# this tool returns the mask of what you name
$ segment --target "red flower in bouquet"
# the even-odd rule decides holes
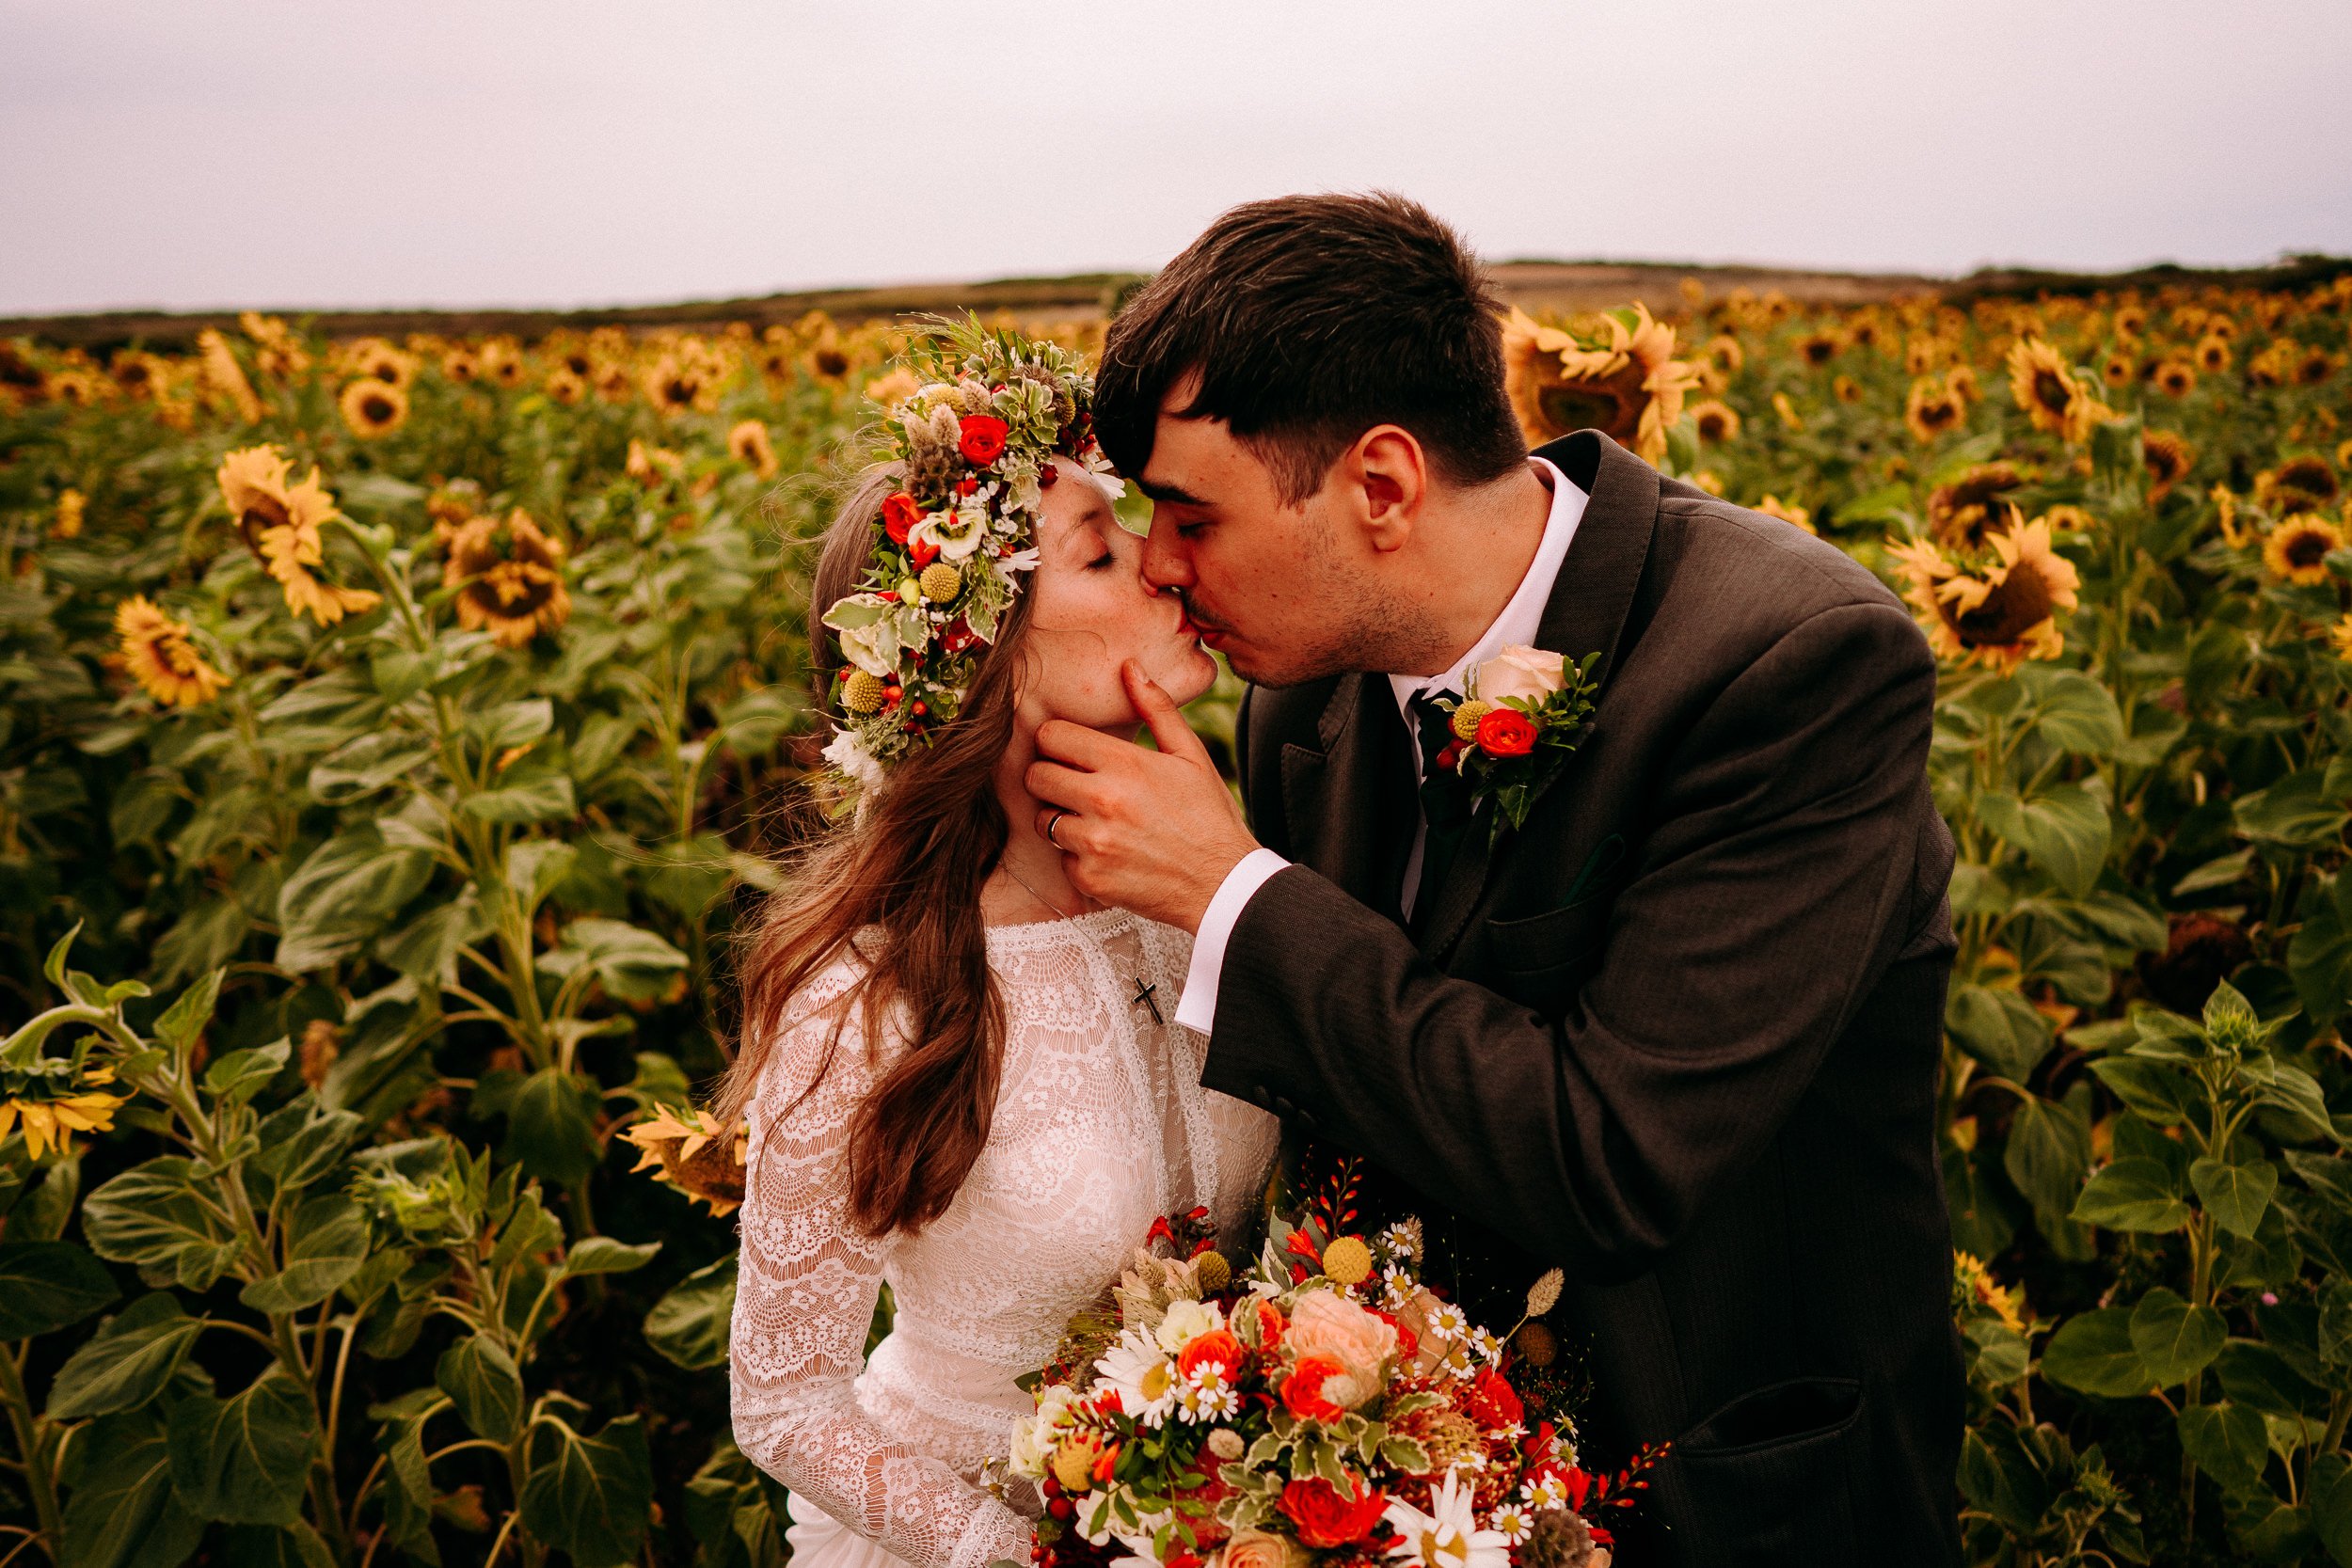
[[[985,466],[993,463],[1004,452],[1009,433],[1007,421],[993,416],[975,414],[962,417],[961,423],[960,450],[963,457],[975,466]]]
[[[1332,1549],[1362,1542],[1380,1522],[1388,1502],[1386,1495],[1351,1478],[1350,1491],[1343,1494],[1322,1476],[1286,1484],[1278,1506],[1297,1530],[1300,1542],[1314,1549]]]
[[[1496,707],[1481,717],[1478,722],[1476,739],[1481,750],[1493,756],[1511,757],[1526,755],[1533,751],[1538,733],[1535,724],[1524,714],[1508,707]]]
[[[1178,1358],[1178,1370],[1188,1380],[1203,1366],[1216,1364],[1221,1367],[1226,1382],[1238,1382],[1245,1353],[1239,1340],[1229,1330],[1217,1329],[1198,1336],[1185,1346]]]
[[[1488,1431],[1522,1424],[1525,1409],[1520,1398],[1502,1375],[1490,1367],[1479,1371],[1461,1400],[1463,1411]]]
[[[924,514],[920,505],[910,493],[898,492],[888,497],[883,502],[882,514],[887,536],[896,544],[905,545],[913,528],[921,521]]]
[[[1327,1421],[1337,1420],[1345,1411],[1324,1394],[1324,1386],[1327,1382],[1342,1375],[1343,1370],[1339,1363],[1327,1357],[1308,1355],[1300,1358],[1293,1371],[1281,1384],[1279,1391],[1286,1407],[1296,1417]]]

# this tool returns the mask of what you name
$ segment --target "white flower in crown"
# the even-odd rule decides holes
[[[1039,563],[1040,552],[1036,546],[1017,550],[995,561],[993,567],[1009,586],[1014,583],[1017,575],[1035,570]]]
[[[959,562],[967,558],[977,548],[987,531],[988,514],[984,506],[977,508],[968,502],[957,510],[930,513],[909,533],[909,541],[938,548],[943,559]]]
[[[1522,645],[1510,645],[1471,672],[1469,682],[1473,698],[1490,704],[1500,704],[1508,699],[1518,698],[1539,706],[1566,682],[1563,654]]]
[[[883,778],[883,770],[880,763],[862,746],[854,733],[847,728],[841,728],[822,753],[825,760],[840,772],[862,787],[872,788],[880,785]]]

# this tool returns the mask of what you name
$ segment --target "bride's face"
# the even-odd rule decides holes
[[[1025,588],[1034,597],[1025,648],[1029,663],[1022,699],[1022,714],[1032,724],[1056,718],[1107,731],[1127,731],[1141,722],[1120,682],[1121,662],[1131,658],[1179,705],[1206,691],[1216,678],[1215,661],[1203,649],[1178,596],[1152,589],[1140,575],[1144,542],[1120,526],[1101,487],[1077,465],[1057,459],[1059,479],[1045,491],[1036,536],[1040,562]]]

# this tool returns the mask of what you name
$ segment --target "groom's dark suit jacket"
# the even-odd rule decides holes
[[[1248,697],[1238,759],[1258,838],[1293,861],[1247,905],[1224,958],[1205,1082],[1278,1112],[1318,1143],[1356,1152],[1406,1188],[1474,1316],[1505,1328],[1537,1271],[1563,1264],[1569,1286],[1551,1321],[1590,1354],[1582,1449],[1588,1467],[1609,1468],[1645,1440],[1676,1443],[1620,1548],[1623,1565],[1954,1565],[1964,1372],[1948,1307],[1951,1255],[1933,1128],[1941,1017],[1954,946],[1946,895],[1954,848],[1924,778],[1937,672],[1921,634],[1889,591],[1835,546],[1662,476],[1593,431],[1542,448],[1590,497],[1542,620],[1543,648],[1606,655],[1597,719],[1562,776],[1491,853],[1481,816],[1414,940],[1396,911],[1404,860],[1417,818],[1408,737],[1386,677],[1356,674]]]

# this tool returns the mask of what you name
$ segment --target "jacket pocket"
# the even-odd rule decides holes
[[[1687,1521],[1677,1532],[1679,1559],[1718,1568],[1820,1568],[1861,1561],[1856,1481],[1868,1463],[1868,1412],[1857,1380],[1815,1376],[1789,1380],[1744,1393],[1704,1419],[1675,1445]]]
[[[1501,983],[1494,988],[1518,1002],[1548,1016],[1563,1013],[1577,988],[1598,968],[1609,918],[1609,906],[1601,900],[1589,900],[1531,917],[1489,922],[1485,934]]]

